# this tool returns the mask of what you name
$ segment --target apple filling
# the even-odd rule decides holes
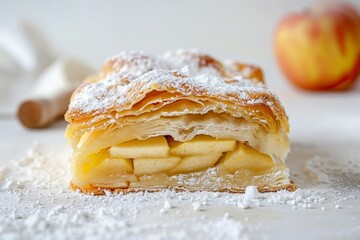
[[[278,171],[283,172],[287,170],[284,164],[275,164],[269,155],[263,154],[243,143],[234,140],[218,139],[209,136],[201,135],[185,142],[179,142],[170,137],[159,136],[143,140],[132,140],[107,148],[85,157],[74,158],[72,166],[76,185],[81,186],[85,189],[93,187],[102,188],[124,188],[133,187],[154,189],[167,187],[202,190],[221,190],[243,188],[249,185],[266,186],[266,180],[277,178],[273,174]]]

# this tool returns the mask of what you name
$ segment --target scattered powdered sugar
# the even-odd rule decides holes
[[[259,197],[259,193],[256,187],[257,186],[248,186],[247,188],[246,186],[245,193],[245,198],[248,199],[255,199]]]
[[[264,239],[267,229],[263,222],[267,217],[278,219],[279,215],[289,216],[294,212],[301,210],[306,211],[313,211],[324,214],[332,214],[332,211],[352,211],[351,207],[346,202],[350,200],[359,202],[360,190],[359,186],[360,166],[358,159],[351,159],[341,165],[330,158],[309,158],[307,164],[318,174],[323,174],[322,183],[294,191],[296,192],[281,191],[274,193],[259,193],[254,185],[246,188],[245,194],[236,194],[213,192],[177,192],[168,190],[155,193],[144,192],[125,194],[107,194],[103,196],[91,196],[69,190],[68,185],[70,177],[70,165],[66,154],[46,152],[37,144],[29,149],[23,157],[14,160],[7,166],[2,167],[0,173],[0,239],[111,239],[115,238],[122,239],[234,239],[249,238],[254,235]],[[294,172],[298,175],[302,175],[303,179],[307,178],[306,172]],[[345,180],[340,180],[339,175],[349,180],[347,186]],[[296,182],[301,186],[303,180],[298,177]],[[353,221],[360,220],[355,217]],[[356,229],[350,229],[356,233]],[[329,162],[334,165],[325,164]]]
[[[172,208],[172,206],[169,201],[165,201],[163,209],[164,207],[164,209],[168,209]]]
[[[200,211],[204,210],[202,203],[198,202],[196,202],[192,204],[194,212],[195,211]]]
[[[244,201],[245,202],[241,202],[237,203],[237,207],[238,207],[242,209],[247,209],[251,208],[251,206],[250,202]]]

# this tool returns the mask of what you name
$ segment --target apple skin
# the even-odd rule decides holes
[[[309,90],[341,90],[350,88],[358,77],[360,72],[360,16],[354,6],[342,2],[322,5],[315,5],[301,13],[293,13],[286,16],[280,21],[275,33],[275,53],[280,67],[287,78],[297,86]]]

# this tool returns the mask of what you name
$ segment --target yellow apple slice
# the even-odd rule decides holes
[[[89,132],[84,132],[79,141],[77,145],[77,149],[78,148],[84,147],[82,146],[88,141],[91,136],[91,133]]]
[[[90,181],[94,181],[98,183],[108,184],[112,184],[130,181],[137,181],[137,177],[133,175],[133,165],[132,160],[123,158],[109,158],[103,160],[100,164],[93,168],[93,170],[88,174],[88,178]]]
[[[75,171],[79,171],[83,173],[87,173],[91,171],[92,169],[98,165],[105,159],[109,157],[109,154],[108,149],[104,149],[96,153],[91,154],[86,157],[78,159],[75,161],[73,161],[73,170]]]
[[[74,175],[78,180],[87,181],[89,180],[94,181],[109,181],[113,182],[115,180],[120,181],[137,181],[137,177],[133,175],[133,165],[131,159],[119,158],[109,158],[108,149],[104,149],[97,153],[89,155],[83,159],[72,160],[72,170]]]
[[[181,161],[181,157],[169,157],[165,158],[141,158],[135,159],[133,160],[134,168],[134,174],[138,176],[145,175],[150,175],[154,174],[167,172],[173,168]]]
[[[209,136],[201,135],[202,136],[197,136],[191,140],[186,142],[178,142],[171,139],[169,142],[170,148],[170,154],[173,155],[187,156],[202,155],[207,155],[215,153],[220,153],[229,151],[233,151],[236,147],[236,140],[229,140],[217,139]]]
[[[169,147],[165,137],[160,136],[158,137],[150,138],[146,140],[133,140],[126,142],[120,144],[116,146],[110,148],[110,153],[111,157],[130,158],[164,158],[169,156]]]
[[[116,174],[121,173],[132,173],[133,171],[133,165],[132,160],[124,158],[110,158],[103,160],[97,167],[96,165],[96,170],[97,172],[101,172],[108,175]]]
[[[215,165],[215,164],[219,159],[221,157],[222,153],[217,153],[209,155],[204,155],[192,156],[184,157],[179,164],[175,166],[175,168],[170,171],[169,174],[173,175],[178,174],[190,173],[204,170],[209,168]]]
[[[235,151],[226,153],[225,158],[219,163],[232,173],[234,173],[239,170],[243,169],[247,169],[256,172],[265,170],[272,167],[274,164],[270,156],[260,153],[254,149],[239,142]]]

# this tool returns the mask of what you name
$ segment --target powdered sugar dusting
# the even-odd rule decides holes
[[[245,79],[238,79],[230,84],[226,83],[219,77],[209,74],[201,74],[193,76],[186,75],[183,71],[165,70],[158,69],[149,72],[134,80],[127,85],[120,85],[116,84],[122,79],[117,74],[109,76],[103,80],[95,83],[87,84],[81,88],[79,92],[74,97],[69,107],[70,110],[80,110],[83,112],[103,111],[108,108],[116,106],[120,108],[123,103],[131,101],[135,96],[128,93],[136,86],[142,86],[143,92],[149,87],[154,85],[163,86],[168,86],[174,89],[174,91],[189,95],[195,92],[195,96],[202,96],[207,94],[211,96],[226,100],[226,95],[232,95],[231,100],[238,102],[245,101],[250,104],[263,103],[264,99],[260,98],[256,99],[252,99],[248,94],[250,92],[254,93],[259,92],[268,94],[273,96],[273,94],[269,91],[263,85],[252,82]],[[273,102],[269,100],[264,103],[272,107]]]
[[[221,63],[219,63],[213,58],[202,53],[198,49],[194,49],[188,50],[181,49],[174,51],[168,51],[163,54],[160,58],[167,62],[171,69],[180,69],[187,65],[190,74],[192,75],[204,73],[210,74],[221,77]]]
[[[111,65],[111,71],[105,73],[106,75],[117,74],[131,81],[152,70],[157,69],[170,69],[170,66],[164,61],[160,58],[156,58],[141,51],[123,51],[108,59],[107,63]]]
[[[347,205],[348,200],[359,201],[360,163],[358,158],[350,158],[342,161],[326,155],[317,154],[304,160],[316,175],[322,177],[320,185],[311,185],[293,192],[282,191],[275,193],[258,193],[255,187],[249,186],[243,194],[200,192],[191,193],[185,192],[164,191],[156,193],[109,194],[104,196],[90,196],[70,191],[68,187],[70,165],[66,154],[46,152],[38,143],[18,159],[14,159],[9,165],[0,168],[0,197],[2,201],[0,208],[0,239],[19,239],[25,237],[32,239],[110,239],[114,238],[139,239],[202,239],[206,238],[217,239],[233,239],[257,237],[265,238],[267,233],[276,233],[276,222],[280,214],[297,217],[297,211],[313,211],[315,215],[320,213],[325,217],[334,215],[338,211],[353,211],[354,205]],[[348,230],[360,234],[354,224],[360,220],[355,214],[348,222]],[[297,184],[301,187],[309,175],[295,170]],[[272,226],[269,231],[267,225]]]
[[[98,82],[86,83],[82,85],[75,95],[69,107],[69,111],[76,110],[84,113],[93,112],[102,112],[106,109],[117,107],[121,107],[121,104],[127,102],[136,96],[130,94],[131,90],[138,86],[150,87],[154,84],[158,84],[160,88],[165,85],[173,87],[176,91],[183,93],[182,89],[186,88],[194,90],[199,95],[210,94],[213,96],[221,95],[224,99],[227,94],[231,94],[233,101],[247,101],[251,104],[263,103],[269,106],[273,106],[274,102],[269,99],[252,99],[247,93],[263,93],[267,95],[271,95],[273,99],[278,100],[274,94],[267,90],[265,86],[261,83],[247,79],[242,76],[226,76],[224,67],[221,63],[207,55],[199,53],[198,51],[188,51],[180,50],[178,51],[165,53],[164,55],[156,58],[141,52],[122,52],[108,60],[105,68],[102,73],[103,75]]]

